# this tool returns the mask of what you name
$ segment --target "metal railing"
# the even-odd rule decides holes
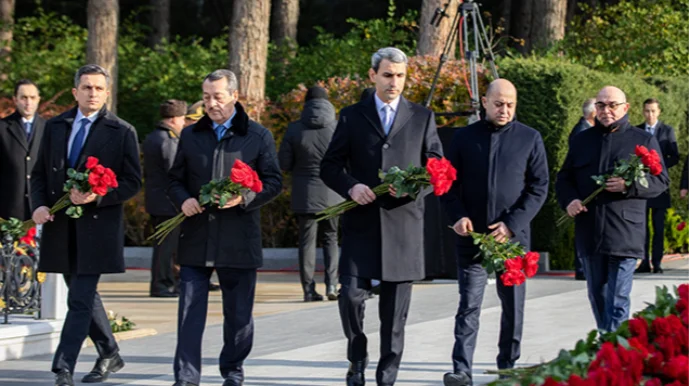
[[[0,312],[4,317],[3,324],[9,324],[9,314],[40,314],[41,298],[41,284],[44,280],[46,274],[38,272],[39,249],[37,237],[33,246],[22,243],[14,242],[11,236],[7,235],[1,240],[0,257]]]

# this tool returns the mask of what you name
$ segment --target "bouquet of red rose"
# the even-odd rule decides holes
[[[383,182],[379,185],[371,189],[377,197],[388,193],[390,185],[396,190],[396,197],[400,198],[405,195],[410,195],[414,200],[424,186],[432,186],[434,190],[434,195],[440,196],[448,192],[456,178],[456,171],[450,162],[445,158],[438,159],[430,157],[425,168],[410,166],[404,170],[396,166],[392,167],[387,172],[379,171],[379,177]],[[354,201],[350,199],[339,204],[327,208],[317,214],[317,221],[333,218],[359,205]]]
[[[526,279],[534,276],[538,269],[539,254],[535,252],[525,252],[521,245],[517,243],[508,241],[503,243],[496,241],[492,235],[470,232],[475,245],[478,245],[480,250],[479,254],[482,258],[482,265],[486,270],[488,274],[496,272],[496,277],[500,279],[505,286],[521,285]]]
[[[213,180],[201,187],[199,195],[199,202],[200,206],[218,205],[218,207],[223,207],[230,199],[247,191],[252,191],[259,194],[263,189],[263,185],[257,173],[249,165],[238,159],[234,163],[229,178]],[[148,240],[156,240],[159,244],[178,226],[183,222],[186,216],[182,212],[174,217],[158,225],[154,234],[149,237]]]
[[[621,160],[617,162],[612,174],[606,175],[593,176],[591,177],[600,187],[582,201],[582,205],[585,206],[604,190],[606,182],[609,178],[615,177],[619,177],[625,180],[626,187],[631,186],[635,180],[641,187],[648,187],[648,182],[646,176],[647,172],[653,176],[661,174],[663,167],[660,156],[653,148],[650,152],[645,146],[637,145],[635,150],[635,154],[630,156],[628,160]],[[570,216],[566,214],[559,218],[556,225],[560,226],[567,222]]]

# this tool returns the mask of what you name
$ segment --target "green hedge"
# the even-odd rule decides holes
[[[512,81],[518,89],[517,119],[541,132],[547,151],[551,182],[547,201],[532,224],[532,237],[533,249],[550,252],[552,269],[571,269],[573,265],[573,226],[554,227],[557,218],[563,213],[557,205],[554,186],[556,175],[567,154],[569,133],[581,116],[581,106],[585,99],[595,97],[598,90],[607,85],[617,86],[624,91],[631,106],[629,113],[631,122],[635,124],[643,122],[642,103],[646,98],[655,97],[660,101],[662,112],[661,119],[675,128],[682,158],[688,154],[688,88],[687,79],[676,79],[658,77],[646,79],[624,74],[610,74],[591,70],[583,66],[558,61],[532,58],[522,59],[504,59],[499,62],[499,76]],[[682,165],[671,168],[673,203],[676,211],[687,215],[687,200],[680,200],[677,194]]]

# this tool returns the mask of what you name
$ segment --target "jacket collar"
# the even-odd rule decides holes
[[[621,118],[617,121],[608,126],[604,126],[598,119],[595,119],[595,126],[600,130],[605,133],[610,133],[615,131],[622,132],[626,130],[630,127],[629,118],[628,113]]]
[[[73,124],[78,112],[78,106],[76,106],[62,115],[62,120],[66,121],[69,125]],[[108,118],[111,113],[107,109],[106,105],[103,106],[99,111],[96,119],[93,124],[94,124],[98,121],[103,118]]]
[[[231,122],[232,122],[232,126],[228,129],[234,133],[234,134],[243,136],[247,134],[249,123],[249,118],[240,102],[236,102],[234,106],[235,108],[235,115]],[[199,121],[194,124],[193,129],[194,131],[213,130],[213,122],[207,113]]]

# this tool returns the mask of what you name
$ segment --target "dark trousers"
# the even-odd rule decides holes
[[[597,254],[585,257],[585,275],[587,282],[589,300],[594,314],[598,329],[608,331],[614,331],[625,321],[629,319],[630,305],[630,293],[632,289],[633,275],[637,262],[635,258],[628,258]]]
[[[215,268],[221,285],[224,321],[223,326],[223,347],[220,354],[219,362],[221,377],[243,381],[243,363],[251,351],[254,331],[252,314],[256,282],[256,269],[241,269],[182,266],[180,272],[180,293],[178,315],[177,345],[174,362],[175,381],[184,381],[200,385],[201,371],[201,346],[208,308],[209,279]]]
[[[101,358],[109,358],[118,353],[119,349],[112,332],[103,304],[97,291],[97,284],[101,275],[63,275],[68,287],[68,310],[61,334],[60,341],[54,356],[52,367],[52,371],[56,373],[66,370],[73,374],[78,356],[83,343],[87,336],[91,338]]]
[[[305,293],[315,291],[314,275],[316,260],[316,255],[317,235],[320,240],[323,247],[323,252],[325,268],[325,282],[326,286],[337,285],[337,272],[339,256],[338,243],[338,217],[316,223],[316,214],[298,214],[299,236],[299,265],[301,282]]]
[[[664,250],[664,233],[666,213],[667,209],[663,208],[648,208],[647,212],[651,219],[653,230],[653,236],[651,240],[652,245],[651,262],[654,268],[660,268]],[[646,221],[645,258],[642,262],[643,265],[649,266],[650,262],[649,249],[650,251],[650,236],[649,221]]]
[[[452,355],[454,372],[464,372],[471,377],[473,360],[480,323],[480,315],[488,274],[481,264],[463,257],[458,259],[458,277],[460,298],[458,310],[455,319],[455,342]],[[519,286],[504,286],[501,280],[497,279],[496,284],[502,310],[498,347],[497,366],[500,369],[512,368],[520,356],[521,342],[523,327],[525,296],[526,283]]]
[[[583,265],[584,253],[579,247],[577,242],[574,242],[575,259],[574,261],[576,274],[583,274]]]
[[[382,281],[379,299],[380,339],[381,343],[379,363],[376,372],[377,385],[394,385],[398,371],[401,362],[404,345],[404,330],[411,298],[412,282],[390,282]],[[340,276],[341,286],[338,300],[341,320],[345,335],[348,340],[347,357],[350,362],[363,361],[368,357],[367,348],[367,338],[364,332],[363,322],[365,310],[365,301],[371,288],[371,279],[348,276]]]
[[[151,270],[150,294],[158,294],[177,290],[178,281],[175,277],[173,268],[176,260],[178,244],[180,232],[180,227],[176,227],[163,241],[161,244],[154,242]],[[152,216],[152,220],[154,227],[173,217]]]

